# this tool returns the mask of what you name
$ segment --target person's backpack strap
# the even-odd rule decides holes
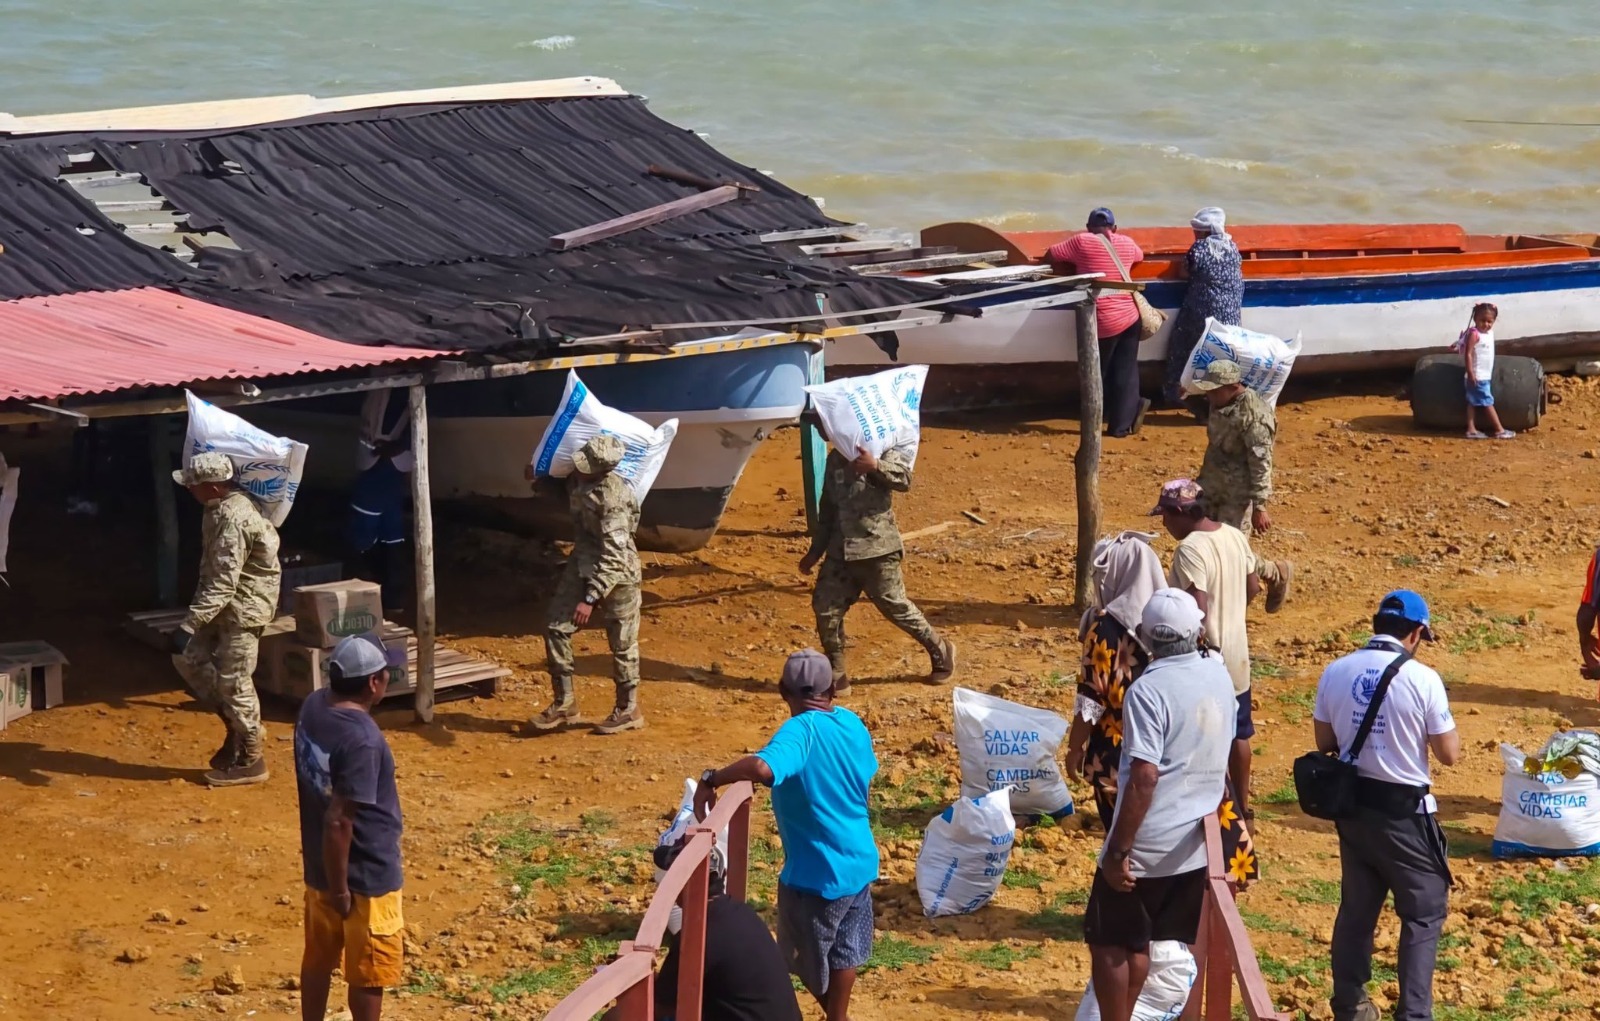
[[[1402,650],[1400,654],[1388,664],[1380,678],[1356,735],[1345,757],[1346,762],[1354,763],[1359,755],[1375,724],[1376,716],[1395,676],[1404,664],[1412,658],[1412,652]]]
[[[1124,282],[1132,283],[1129,274],[1111,240],[1107,235],[1101,234],[1094,235],[1106,249],[1115,263]]]

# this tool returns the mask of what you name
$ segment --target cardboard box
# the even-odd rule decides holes
[[[376,631],[383,624],[381,590],[377,584],[356,580],[347,580],[301,587],[294,590],[294,611],[297,638],[306,645],[319,648],[330,648],[344,637]]]
[[[43,710],[60,705],[64,698],[63,679],[64,669],[68,662],[62,653],[46,642],[33,640],[0,644],[0,669],[25,668],[30,672],[32,688],[32,705],[35,710]]]
[[[319,561],[305,554],[290,554],[282,558],[282,570],[278,613],[291,613],[295,589],[338,581],[344,578],[343,563],[339,561]]]
[[[33,703],[31,671],[26,667],[7,667],[0,671],[0,730],[4,728],[16,720],[31,714],[33,710]]]
[[[264,689],[301,702],[313,692],[329,685],[332,649],[309,647],[285,634],[273,647],[273,665],[270,671],[270,687],[263,683]],[[397,639],[384,643],[390,676],[387,692],[408,691],[411,686],[406,639]]]

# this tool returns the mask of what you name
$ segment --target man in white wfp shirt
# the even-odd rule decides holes
[[[1452,880],[1445,837],[1435,816],[1437,804],[1430,791],[1429,754],[1448,767],[1459,761],[1460,743],[1443,684],[1437,672],[1411,659],[1396,671],[1357,761],[1359,806],[1354,817],[1338,820],[1342,874],[1341,899],[1331,946],[1333,989],[1331,1001],[1335,1021],[1377,1021],[1380,1013],[1367,995],[1375,928],[1386,897],[1392,892],[1401,927],[1398,950],[1399,999],[1395,1009],[1396,1021],[1431,1021],[1433,973]],[[1383,597],[1373,621],[1374,636],[1365,647],[1328,665],[1320,680],[1313,715],[1316,746],[1320,752],[1341,754],[1351,746],[1385,670],[1399,656],[1414,653],[1423,641],[1433,641],[1427,603],[1418,593],[1399,589]]]
[[[1156,590],[1142,611],[1138,634],[1152,658],[1137,683],[1128,687],[1123,707],[1123,745],[1116,807],[1085,910],[1085,940],[1090,945],[1093,989],[1104,1021],[1128,1021],[1150,969],[1150,942],[1168,940],[1195,944],[1208,876],[1204,820],[1215,814],[1224,792],[1236,707],[1231,678],[1219,653],[1198,649],[1205,622],[1194,597],[1178,588]]]

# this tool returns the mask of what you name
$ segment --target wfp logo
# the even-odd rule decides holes
[[[248,461],[238,468],[238,484],[257,500],[271,502],[282,498],[290,492],[289,467],[281,461],[263,461]]]
[[[1357,704],[1365,706],[1370,703],[1376,691],[1380,675],[1380,671],[1370,670],[1358,676],[1352,687],[1352,697]]]
[[[902,418],[909,423],[914,423],[918,420],[921,398],[920,390],[916,388],[916,373],[905,372],[896,375],[891,382],[891,389]]]

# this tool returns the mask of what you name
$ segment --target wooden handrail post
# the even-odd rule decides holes
[[[1092,603],[1092,555],[1100,530],[1100,504],[1098,474],[1101,452],[1101,431],[1103,423],[1103,393],[1095,296],[1098,290],[1091,286],[1089,299],[1074,308],[1077,330],[1077,362],[1080,402],[1080,436],[1075,459],[1077,534],[1075,601],[1080,611]]]
[[[654,1021],[654,969],[651,965],[642,979],[631,986],[617,997],[617,1004],[622,1021]],[[625,941],[619,945],[618,953],[619,960],[624,954],[649,953],[653,963],[653,951],[642,951],[634,945],[632,941]]]
[[[678,990],[674,1017],[692,1021],[699,1021],[701,1016],[705,970],[705,948],[708,904],[709,858],[700,860],[683,889],[679,901],[682,917],[682,925],[677,938],[678,966]]]
[[[746,799],[736,809],[728,827],[728,858],[725,885],[727,895],[737,901],[743,902],[747,899],[750,852],[750,827],[752,802]]]

